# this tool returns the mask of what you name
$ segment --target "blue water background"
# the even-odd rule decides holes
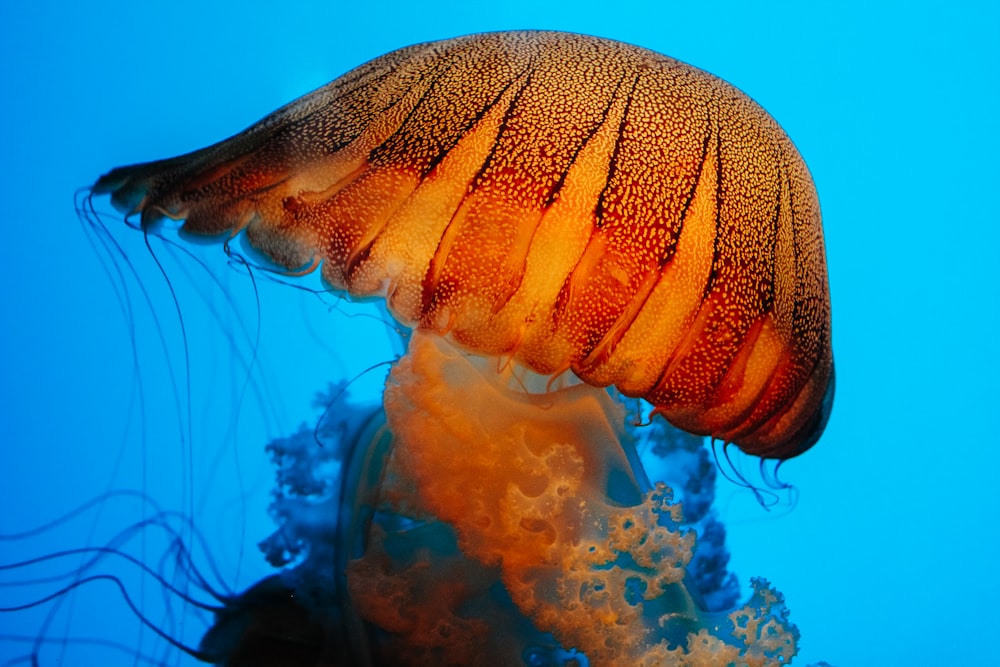
[[[474,3],[40,2],[0,6],[0,182],[3,248],[0,259],[0,533],[9,535],[41,524],[110,489],[138,489],[174,509],[191,512],[233,587],[245,586],[266,571],[252,546],[272,529],[265,514],[271,477],[262,443],[315,417],[308,400],[328,379],[350,377],[392,353],[382,324],[349,308],[263,284],[259,318],[246,281],[215,246],[197,251],[241,300],[234,311],[220,298],[221,288],[194,289],[203,273],[160,248],[185,314],[191,369],[188,376],[171,296],[137,233],[107,219],[137,269],[161,320],[153,320],[139,290],[123,302],[108,274],[125,265],[94,252],[73,211],[73,192],[114,166],[179,154],[227,137],[276,108],[370,58],[406,44],[489,30],[548,28],[606,36],[666,53],[723,77],[759,101],[791,135],[813,172],[822,203],[833,301],[837,398],[826,434],[814,450],[782,467],[782,477],[798,488],[798,504],[763,512],[749,493],[722,481],[718,495],[736,571],[744,585],[752,575],[768,576],[784,594],[803,637],[798,665],[823,659],[840,666],[996,664],[1000,550],[998,362],[1000,295],[998,241],[1000,15],[994,3],[834,3],[518,2]],[[0,563],[96,542],[148,512],[136,499],[115,497],[87,515],[36,537],[0,542]],[[51,636],[108,637],[135,647],[130,613],[115,586],[96,581]],[[34,635],[40,615],[0,615],[0,635]],[[127,650],[76,641],[104,664],[132,664]],[[251,373],[225,360],[230,349],[263,350]],[[0,587],[0,607],[38,596],[35,591]],[[0,663],[31,650],[26,642],[0,641]],[[157,585],[129,582],[139,602],[153,608]],[[380,377],[370,372],[355,389],[376,396]],[[109,560],[103,570],[129,577],[127,565]],[[144,552],[154,564],[163,545],[150,541]],[[49,646],[47,664],[57,664],[59,651]],[[228,327],[238,342],[219,336]]]

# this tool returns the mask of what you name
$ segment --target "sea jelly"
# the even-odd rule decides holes
[[[779,594],[757,580],[752,601],[733,608],[724,562],[706,556],[721,541],[719,524],[684,484],[706,480],[704,466],[682,467],[672,454],[651,481],[614,395],[644,398],[673,425],[765,458],[785,459],[804,453],[820,436],[831,408],[834,384],[829,299],[819,204],[808,170],[792,143],[773,119],[743,93],[703,71],[639,47],[554,31],[482,34],[408,47],[375,59],[273,114],[229,140],[178,158],[114,169],[92,187],[148,231],[165,219],[181,220],[183,232],[231,238],[241,233],[262,255],[288,273],[319,272],[329,289],[357,298],[383,298],[391,314],[414,334],[388,380],[382,408],[341,407],[367,416],[321,478],[323,453],[286,447],[278,464],[284,479],[275,511],[284,528],[263,546],[276,565],[289,565],[277,597],[294,595],[316,620],[319,664],[713,664],[784,664],[794,656],[797,636]],[[235,605],[206,637],[202,649],[221,663],[244,653],[260,604]]]

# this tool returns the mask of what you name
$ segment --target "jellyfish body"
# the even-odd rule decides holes
[[[382,297],[402,324],[447,335],[467,350],[509,357],[546,376],[570,369],[585,382],[646,398],[671,422],[688,431],[735,443],[751,454],[784,460],[810,448],[825,427],[833,395],[830,308],[819,205],[807,168],[790,140],[771,117],[740,91],[707,73],[651,51],[607,40],[548,31],[476,35],[404,48],[373,60],[280,110],[233,138],[183,157],[115,169],[97,182],[94,193],[110,193],[115,206],[150,225],[165,217],[184,221],[183,230],[204,235],[245,233],[252,245],[291,272],[319,268],[326,283],[355,297]]]

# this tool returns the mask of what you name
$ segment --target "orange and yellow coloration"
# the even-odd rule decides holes
[[[686,430],[734,443],[751,454],[784,460],[813,445],[825,425],[833,395],[830,308],[819,204],[808,170],[792,143],[772,118],[739,90],[703,71],[638,47],[596,38],[549,32],[513,32],[478,35],[407,47],[373,60],[291,104],[227,141],[178,158],[116,169],[97,181],[94,193],[110,193],[116,206],[150,224],[163,217],[184,220],[185,231],[210,235],[245,231],[254,246],[288,270],[320,268],[329,286],[358,297],[385,296],[392,313],[406,325],[447,335],[468,350],[511,357],[543,375],[571,370],[584,381],[646,398],[671,422]]]

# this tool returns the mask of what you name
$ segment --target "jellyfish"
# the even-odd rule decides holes
[[[381,406],[340,401],[339,443],[326,449],[273,443],[280,480],[274,511],[283,527],[261,546],[283,573],[231,602],[203,641],[201,657],[231,665],[260,640],[279,652],[305,637],[319,645],[301,664],[778,665],[793,659],[798,635],[780,595],[762,580],[754,580],[752,600],[736,605],[721,546],[724,530],[710,510],[713,481],[703,458],[664,423],[765,459],[786,460],[815,445],[830,413],[834,388],[829,296],[818,198],[804,162],[779,125],[746,95],[712,75],[657,53],[604,39],[556,32],[504,32],[414,45],[374,59],[223,142],[177,158],[113,169],[91,188],[147,231],[174,219],[185,234],[246,240],[270,268],[290,275],[319,274],[328,289],[352,299],[380,299],[407,334],[407,351],[390,372]],[[623,402],[641,399],[653,407],[646,433],[629,428]],[[310,631],[290,637],[274,628],[283,611],[308,620]],[[655,465],[635,446],[656,431]]]

